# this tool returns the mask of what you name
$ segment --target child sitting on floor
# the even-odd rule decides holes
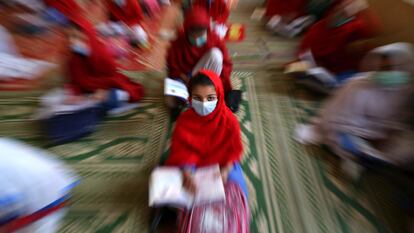
[[[224,221],[220,223],[224,227],[220,232],[235,232],[244,233],[249,231],[249,212],[247,202],[247,198],[248,194],[247,187],[240,164],[243,149],[241,137],[241,132],[238,120],[228,107],[226,106],[223,85],[218,75],[211,71],[202,70],[191,79],[189,84],[191,108],[187,110],[179,116],[172,138],[171,152],[166,162],[167,166],[181,166],[184,177],[184,184],[187,189],[194,190],[194,185],[192,179],[192,171],[197,168],[219,164],[221,168],[221,175],[225,185],[226,195],[230,195],[236,199],[225,204],[225,209],[232,209],[232,213],[224,213],[229,221]],[[199,223],[192,223],[191,232],[207,232],[201,228],[203,224]],[[190,215],[195,213],[188,212],[183,215]],[[190,224],[184,221],[184,226]],[[221,217],[223,213],[216,213]],[[239,228],[239,232],[234,230]]]
[[[178,38],[172,42],[171,46],[168,52],[167,61],[168,72],[170,78],[175,79],[187,84],[190,80],[192,76],[196,74],[199,70],[204,69],[210,70],[216,73],[221,79],[224,89],[226,95],[232,91],[230,77],[232,70],[232,63],[225,44],[215,33],[210,30],[210,18],[205,9],[194,6],[187,14],[184,21],[184,30],[180,32]],[[168,96],[166,98],[167,106],[172,109],[177,108],[180,102],[177,98]]]
[[[99,40],[93,27],[87,20],[80,18],[74,20],[69,30],[70,46],[72,52],[68,62],[69,88],[75,96],[81,94],[91,94],[94,98],[110,104],[107,108],[113,108],[121,105],[140,101],[144,94],[144,90],[141,84],[131,81],[124,75],[118,72],[113,57],[108,51],[103,42]],[[69,102],[75,100],[71,99]]]

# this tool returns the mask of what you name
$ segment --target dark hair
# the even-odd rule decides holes
[[[209,77],[202,73],[199,73],[190,79],[189,86],[190,93],[194,88],[194,87],[199,86],[214,86],[214,84]]]
[[[208,30],[208,27],[200,26],[194,26],[189,28],[189,32],[198,33],[203,31]]]
[[[83,31],[82,27],[78,24],[73,21],[69,21],[68,26],[70,28],[74,28],[79,31]]]

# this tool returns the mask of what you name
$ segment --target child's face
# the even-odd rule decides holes
[[[214,101],[217,100],[217,96],[216,91],[214,86],[210,85],[205,86],[203,85],[198,85],[194,87],[192,91],[192,99],[202,102]]]

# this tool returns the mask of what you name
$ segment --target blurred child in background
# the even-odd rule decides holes
[[[0,138],[0,214],[0,232],[39,233],[53,233],[58,231],[62,220],[65,214],[65,208],[70,197],[70,191],[77,185],[78,180],[75,174],[63,164],[45,152],[10,139]]]
[[[105,5],[108,12],[109,17],[109,22],[103,23],[98,26],[98,30],[104,35],[109,36],[122,36],[127,37],[131,44],[136,45],[144,46],[144,47],[148,46],[148,35],[144,30],[141,25],[142,21],[144,18],[144,14],[137,0],[105,0]]]
[[[195,6],[186,14],[184,22],[184,30],[180,31],[178,38],[172,42],[167,57],[167,63],[168,73],[170,78],[179,80],[187,84],[196,73],[202,69],[207,69],[212,71],[219,75],[224,87],[225,94],[229,93],[232,89],[230,77],[232,70],[232,63],[225,44],[215,33],[210,31],[210,18],[205,9]],[[172,109],[177,108],[179,104],[179,100],[174,97],[166,96],[167,106]]]
[[[230,10],[229,1],[223,0],[197,0],[193,2],[193,6],[198,6],[204,8],[208,13],[211,19],[212,24],[211,25],[212,30],[216,32],[218,36],[222,39],[226,36],[228,29],[228,27],[227,22],[230,15]]]
[[[342,158],[365,161],[367,160],[376,163],[387,163],[397,166],[404,166],[413,162],[414,147],[412,145],[412,130],[407,125],[407,113],[412,112],[407,105],[413,95],[414,53],[411,45],[407,43],[396,43],[376,48],[369,53],[362,63],[362,68],[368,72],[359,74],[344,84],[335,94],[332,98],[327,101],[319,113],[317,118],[313,120],[311,125],[298,127],[297,131],[299,140],[304,143],[327,144]]]
[[[82,18],[75,19],[69,29],[69,37],[71,53],[67,66],[69,82],[67,85],[74,95],[85,94],[92,94],[93,98],[103,101],[109,101],[114,103],[115,107],[130,102],[136,102],[142,99],[144,92],[142,85],[129,80],[126,76],[118,72],[113,56],[109,53],[107,48],[103,42],[99,40],[93,27],[88,21]]]

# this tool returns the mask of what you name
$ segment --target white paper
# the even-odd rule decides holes
[[[194,175],[194,182],[196,186],[196,190],[197,190],[195,198],[195,205],[200,204],[223,200],[225,199],[225,194],[224,187],[221,175],[219,165],[215,166],[212,166],[204,168],[201,168],[196,171]]]
[[[0,80],[19,79],[26,79],[28,80],[37,78],[43,73],[49,69],[53,68],[55,65],[51,63],[39,60],[33,59],[29,59],[16,56],[4,53],[0,53]]]
[[[311,51],[312,50],[308,50],[304,52],[299,55],[300,60],[306,62],[312,67],[317,67],[316,62]]]
[[[210,167],[202,168],[197,169],[193,175],[193,181],[196,188],[196,193],[194,196],[188,192],[186,190],[183,186],[183,178],[181,169],[176,167],[158,167],[152,172],[150,180],[149,197],[149,206],[160,206],[164,205],[185,207],[186,208],[190,208],[194,205],[202,204],[225,200],[225,193],[219,166],[215,165]]]
[[[334,75],[324,68],[322,67],[316,67],[308,70],[307,69],[307,74],[316,77],[322,81],[324,83],[329,83],[336,84],[337,82],[335,75]]]
[[[178,81],[168,78],[166,78],[165,81],[165,95],[171,96],[175,96],[183,99],[186,100],[188,99],[189,95],[186,85]]]
[[[182,172],[179,168],[173,167],[160,167],[155,169],[152,173],[150,181],[149,198],[149,206],[172,205],[177,205],[186,207],[190,207],[193,203],[193,199],[191,195],[184,189],[183,184],[183,179]]]
[[[266,10],[265,8],[256,8],[251,16],[252,21],[253,20],[257,20],[258,21],[262,19],[265,14]]]
[[[50,117],[54,115],[69,113],[78,111],[92,107],[98,104],[99,102],[91,99],[87,99],[76,104],[65,104],[65,101],[69,94],[65,90],[61,89],[54,89],[42,97],[40,101],[40,107],[34,116],[35,119],[44,119]]]

